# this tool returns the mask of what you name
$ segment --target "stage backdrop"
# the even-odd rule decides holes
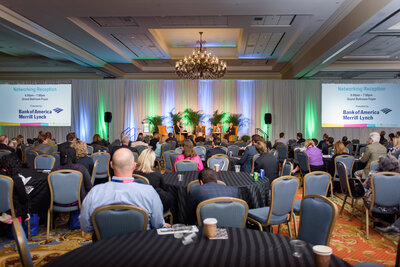
[[[21,134],[28,138],[35,137],[40,130],[51,131],[58,142],[63,142],[67,133],[71,131],[77,132],[79,138],[89,143],[96,132],[106,139],[107,126],[104,120],[104,111],[112,112],[113,118],[110,124],[110,140],[120,138],[120,133],[128,127],[133,129],[130,134],[136,134],[142,131],[142,120],[147,116],[160,115],[165,116],[164,123],[168,128],[172,126],[169,116],[169,111],[178,112],[190,107],[194,110],[202,110],[207,116],[204,121],[208,130],[210,125],[209,118],[214,110],[240,114],[249,119],[249,123],[240,129],[239,135],[252,135],[257,127],[269,133],[270,139],[276,139],[281,131],[285,132],[287,138],[295,138],[297,132],[303,132],[306,138],[320,138],[323,131],[337,138],[346,135],[351,139],[360,137],[364,142],[370,132],[381,128],[321,128],[321,81],[307,80],[218,80],[214,81],[160,80],[63,80],[56,81],[49,80],[47,81],[2,81],[2,83],[36,84],[47,83],[72,83],[72,127],[2,127],[1,132],[12,137]],[[264,124],[264,113],[272,113],[272,124],[268,126]],[[387,80],[373,82],[396,82]],[[385,129],[389,132],[399,129]]]

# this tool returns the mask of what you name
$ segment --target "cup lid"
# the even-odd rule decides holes
[[[313,252],[319,255],[322,255],[327,256],[332,254],[332,248],[328,246],[320,245],[317,245],[313,246]]]
[[[215,218],[207,218],[203,220],[203,224],[217,224],[217,219]]]

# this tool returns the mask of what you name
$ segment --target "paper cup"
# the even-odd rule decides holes
[[[238,165],[235,165],[235,172],[240,172],[240,167],[242,166]]]
[[[214,166],[214,170],[217,172],[219,172],[220,166],[219,164],[215,164]]]
[[[217,226],[217,219],[215,218],[205,218],[207,219],[203,220],[204,227],[204,231],[205,235],[209,238],[212,238],[216,236]]]
[[[313,246],[313,250],[315,257],[315,263],[317,267],[329,267],[331,254],[332,254],[332,248],[328,247],[330,246],[319,245],[315,245],[317,246]]]

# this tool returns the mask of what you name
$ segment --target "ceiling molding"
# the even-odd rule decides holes
[[[332,64],[324,68],[322,71],[396,71],[400,70],[400,62],[398,61],[337,61]]]

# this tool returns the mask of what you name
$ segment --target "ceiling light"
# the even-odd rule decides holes
[[[187,79],[216,79],[220,78],[224,76],[226,72],[226,62],[222,60],[215,56],[212,56],[211,53],[207,53],[207,49],[202,46],[207,42],[202,40],[202,36],[203,32],[199,32],[200,36],[200,40],[195,42],[200,45],[194,49],[192,55],[188,56],[181,60],[177,61],[175,67],[176,73],[180,78]]]

